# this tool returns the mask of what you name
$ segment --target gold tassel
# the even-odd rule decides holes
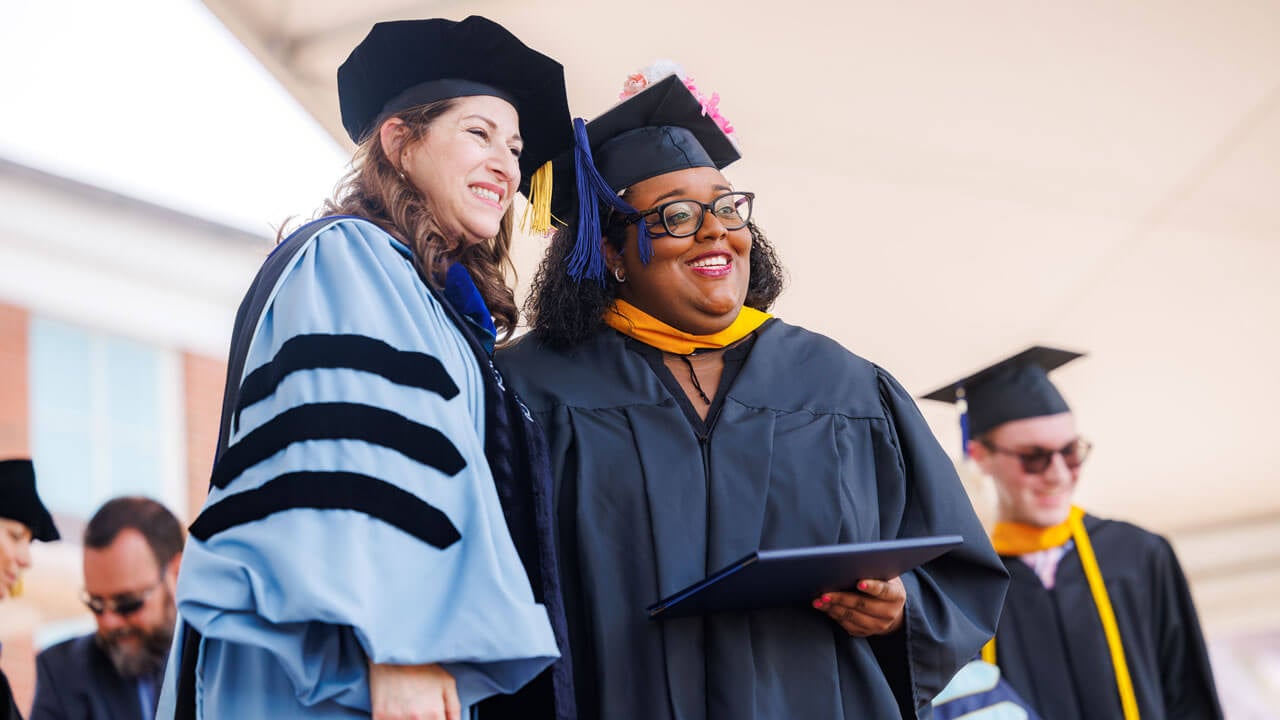
[[[530,189],[528,195],[528,201],[521,222],[521,227],[526,231],[541,235],[545,235],[552,230],[551,211],[551,199],[553,183],[552,172],[552,163],[548,161],[536,170],[530,180]]]

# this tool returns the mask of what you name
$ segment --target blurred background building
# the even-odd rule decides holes
[[[736,126],[746,158],[727,173],[737,185],[758,192],[757,214],[791,273],[778,315],[828,334],[894,373],[910,391],[928,390],[1035,342],[1089,352],[1054,376],[1097,448],[1081,478],[1080,502],[1098,514],[1131,520],[1171,537],[1190,577],[1231,718],[1280,718],[1280,485],[1273,459],[1280,392],[1280,332],[1280,7],[1275,1],[1172,0],[1160,4],[971,2],[922,4],[824,0],[807,4],[651,2],[627,5],[571,0],[364,0],[138,0],[101,7],[85,0],[59,0],[51,10],[0,8],[1,53],[0,186],[0,455],[34,454],[42,490],[69,542],[39,549],[26,601],[0,605],[4,668],[21,688],[32,648],[88,624],[74,597],[79,584],[78,523],[109,495],[137,491],[160,498],[189,520],[203,497],[217,422],[227,338],[235,307],[284,218],[310,214],[337,178],[350,148],[339,125],[334,70],[348,51],[378,19],[485,14],[565,63],[573,113],[590,118],[612,104],[626,75],[660,57],[679,60]],[[959,452],[955,413],[941,406],[921,408],[946,448]],[[518,243],[521,288],[542,250],[539,238]]]
[[[183,518],[192,518],[203,501],[216,440],[225,373],[225,355],[233,314],[246,285],[272,244],[266,238],[0,159],[0,457],[31,455],[36,461],[39,489],[64,538],[56,544],[35,543],[24,596],[0,606],[0,641],[4,642],[3,664],[23,707],[30,701],[34,669],[31,652],[68,636],[93,630],[92,618],[77,599],[81,581],[81,535],[84,523],[107,498],[138,493],[161,500]]]

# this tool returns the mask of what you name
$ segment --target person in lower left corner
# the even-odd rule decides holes
[[[19,596],[22,592],[22,575],[31,565],[30,545],[33,540],[51,542],[61,538],[48,511],[41,501],[36,490],[34,467],[28,458],[0,460],[0,600]],[[6,676],[0,670],[0,720],[22,720]]]
[[[84,534],[84,588],[81,599],[95,616],[97,632],[73,638],[44,650],[37,658],[37,685],[31,720],[152,720],[176,621],[175,593],[184,535],[180,522],[163,504],[144,497],[122,497],[108,501],[91,517]]]

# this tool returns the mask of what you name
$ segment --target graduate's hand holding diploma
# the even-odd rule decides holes
[[[457,693],[455,679],[438,664],[410,666],[370,663],[370,691],[373,720],[462,720],[460,703]]]
[[[849,634],[856,637],[867,637],[892,633],[903,624],[906,595],[904,586],[898,576],[886,581],[867,579],[858,581],[858,592],[836,592],[826,593],[814,600],[813,606],[833,619]]]

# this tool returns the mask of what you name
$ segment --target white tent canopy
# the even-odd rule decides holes
[[[1277,269],[1280,265],[1280,5],[1274,2],[1054,3],[895,3],[829,0],[799,4],[691,2],[606,3],[581,0],[491,0],[483,2],[205,0],[206,4],[341,143],[334,78],[336,67],[374,21],[407,17],[488,15],[565,64],[573,112],[591,118],[613,102],[625,76],[658,57],[679,60],[704,90],[721,93],[721,108],[738,130],[746,158],[727,173],[736,185],[758,192],[757,215],[791,271],[791,285],[776,311],[786,319],[823,331],[894,373],[917,394],[1036,342],[1089,353],[1055,375],[1097,449],[1082,477],[1081,502],[1101,514],[1130,519],[1174,536],[1214,623],[1280,626],[1274,595],[1280,588],[1280,475],[1274,468],[1275,408],[1280,407]],[[958,446],[953,410],[926,406],[926,415],[949,450]],[[523,244],[522,277],[527,278],[542,246],[534,239]]]

